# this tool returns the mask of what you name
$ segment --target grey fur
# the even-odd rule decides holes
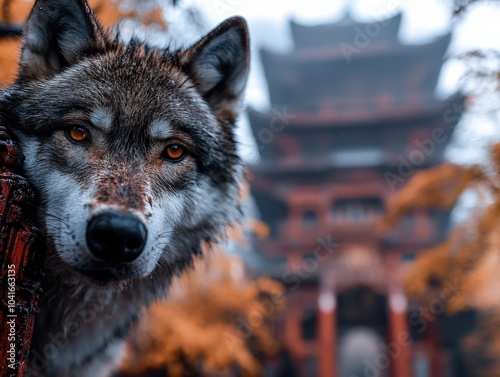
[[[191,265],[193,257],[201,252],[202,243],[217,242],[227,226],[238,220],[240,214],[239,185],[243,177],[243,169],[237,153],[233,131],[248,73],[249,48],[246,24],[241,18],[229,19],[191,48],[177,51],[159,50],[133,40],[125,46],[102,30],[85,0],[37,0],[27,24],[18,79],[15,85],[0,92],[0,120],[14,132],[25,155],[25,173],[37,191],[39,202],[38,219],[47,237],[46,281],[36,328],[28,376],[63,377],[96,377],[109,375],[118,361],[125,337],[143,308],[164,294],[173,276]],[[145,249],[139,258],[128,265],[110,267],[92,257],[86,245],[85,227],[92,215],[111,208],[134,213],[148,227],[148,238]],[[171,138],[188,149],[187,157],[180,162],[166,161],[160,156]],[[88,145],[75,145],[66,138],[64,129],[77,125],[89,129],[93,137]],[[94,277],[95,272],[104,272],[106,277],[103,281]]]

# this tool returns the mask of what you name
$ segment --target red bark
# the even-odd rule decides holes
[[[7,133],[5,128],[0,125],[0,273],[1,277],[0,296],[1,305],[0,316],[0,376],[19,377],[24,375],[26,368],[33,330],[35,316],[41,291],[41,281],[43,274],[43,259],[44,253],[39,233],[33,225],[34,211],[34,194],[27,181],[22,176],[22,156],[19,150]]]

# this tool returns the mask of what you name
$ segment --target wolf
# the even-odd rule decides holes
[[[202,247],[220,241],[226,228],[241,218],[240,187],[244,174],[234,133],[236,120],[241,109],[249,68],[249,38],[246,22],[240,17],[229,18],[191,47],[173,50],[153,47],[138,39],[123,42],[116,33],[102,29],[86,0],[37,0],[26,23],[17,80],[14,84],[0,92],[0,121],[12,131],[25,157],[24,170],[38,197],[36,215],[47,245],[44,289],[36,322],[27,376],[88,377],[108,376],[116,367],[123,352],[124,340],[143,309],[164,295],[173,277],[189,267],[194,257],[202,253]]]

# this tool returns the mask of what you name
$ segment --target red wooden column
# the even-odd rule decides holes
[[[0,377],[21,377],[25,374],[39,296],[41,292],[41,284],[44,255],[39,236],[33,225],[34,212],[33,208],[34,198],[28,183],[21,175],[22,157],[19,151],[7,134],[5,128],[0,126],[0,277]]]
[[[295,302],[291,304],[289,300],[288,308],[285,325],[286,329],[285,335],[287,348],[295,358],[297,355],[301,355],[301,341],[300,330],[301,312],[299,308]]]
[[[320,293],[318,301],[319,317],[319,326],[318,330],[319,338],[319,377],[335,377],[337,374],[337,355],[336,342],[337,344],[336,298],[332,290],[326,290]]]
[[[439,344],[438,332],[437,330],[436,321],[430,321],[429,326],[427,331],[428,335],[426,343],[426,347],[429,351],[430,367],[430,377],[441,377],[444,372],[444,368],[443,351]]]
[[[387,346],[388,355],[391,360],[392,372],[394,377],[412,377],[413,373],[412,367],[411,348],[412,342],[408,326],[407,309],[407,302],[406,298],[402,293],[396,292],[389,293],[389,342]]]

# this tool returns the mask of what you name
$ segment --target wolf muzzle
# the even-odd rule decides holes
[[[143,250],[147,239],[147,230],[142,221],[135,216],[128,213],[116,211],[106,211],[94,216],[89,222],[87,227],[86,236],[88,246],[94,257],[112,266],[124,263],[129,263],[137,259]]]

